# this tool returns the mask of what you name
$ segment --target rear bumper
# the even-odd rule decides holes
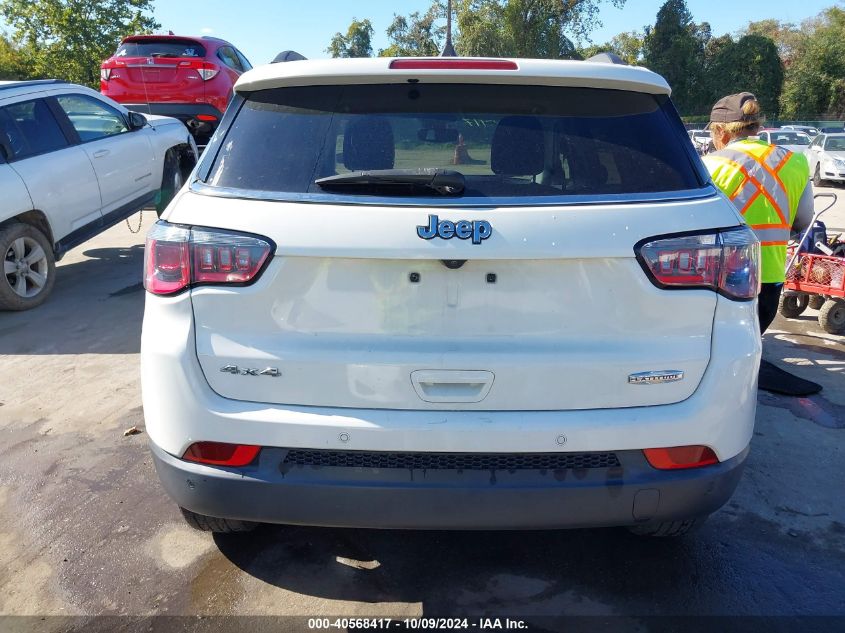
[[[255,464],[241,469],[210,467],[178,459],[150,443],[158,474],[169,495],[181,506],[198,513],[216,517],[272,523],[342,527],[430,529],[541,529],[620,526],[645,522],[681,520],[714,512],[730,498],[738,483],[748,450],[716,465],[691,470],[661,471],[649,466],[641,451],[616,451],[620,467],[564,470],[435,470],[310,466],[291,466],[283,464],[287,449],[265,448]]]

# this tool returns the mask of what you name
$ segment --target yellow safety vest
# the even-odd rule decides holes
[[[720,151],[705,156],[703,160],[711,175],[715,185],[728,196],[761,241],[761,282],[766,283],[783,282],[785,278],[786,246],[790,236],[790,230],[796,215],[799,201],[809,179],[809,166],[805,156],[762,141],[745,139],[732,143]]]

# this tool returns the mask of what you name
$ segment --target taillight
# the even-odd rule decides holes
[[[261,446],[251,445],[244,445],[214,442],[196,442],[188,447],[183,456],[185,460],[212,465],[219,465],[237,467],[248,465],[253,462],[260,451]]]
[[[650,465],[656,469],[669,470],[695,468],[716,464],[719,460],[711,448],[699,445],[645,449],[644,454]]]
[[[172,295],[192,286],[206,284],[223,285],[227,284],[244,285],[256,280],[275,247],[269,239],[221,230],[196,228],[184,228],[159,221],[150,230],[146,238],[144,286],[150,293],[160,295]]]
[[[220,72],[220,68],[216,65],[212,63],[199,60],[183,60],[178,63],[178,66],[182,68],[190,68],[196,70],[199,75],[205,82],[215,77]]]
[[[656,286],[666,289],[709,289],[735,300],[751,300],[757,296],[760,286],[759,272],[760,246],[755,234],[746,226],[697,234],[668,235],[644,240],[635,246],[635,253],[641,265]]]

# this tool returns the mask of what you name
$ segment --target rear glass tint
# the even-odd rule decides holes
[[[200,44],[190,40],[182,40],[165,39],[161,40],[147,40],[135,42],[126,42],[121,44],[115,53],[115,57],[188,57],[192,58],[205,56],[207,50]]]
[[[207,178],[208,185],[272,192],[344,194],[314,185],[316,179],[356,171],[392,169],[441,168],[462,172],[467,184],[462,197],[525,197],[666,192],[697,188],[702,185],[677,114],[667,97],[617,90],[537,86],[392,84],[279,88],[252,93],[244,103],[223,140]],[[361,188],[356,194],[378,193]]]

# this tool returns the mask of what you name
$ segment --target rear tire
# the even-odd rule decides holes
[[[830,334],[845,334],[845,301],[837,299],[829,299],[824,304],[819,311],[818,320],[820,325],[824,331]]]
[[[198,514],[184,508],[180,507],[183,517],[189,526],[199,531],[219,533],[240,533],[249,532],[255,529],[258,524],[253,522],[219,518]]]
[[[810,295],[808,303],[808,307],[819,311],[827,299],[822,295]]]
[[[797,294],[781,294],[779,301],[778,310],[783,317],[790,318],[797,318],[806,310],[809,305],[809,295],[805,293]]]
[[[637,525],[629,526],[628,530],[632,533],[638,536],[663,538],[680,537],[698,528],[703,524],[707,517],[706,516],[680,521],[658,522],[651,522]]]
[[[0,310],[21,311],[35,308],[44,302],[51,292],[55,281],[55,259],[52,245],[43,233],[32,225],[15,222],[0,230],[0,253],[4,268],[0,281]]]

